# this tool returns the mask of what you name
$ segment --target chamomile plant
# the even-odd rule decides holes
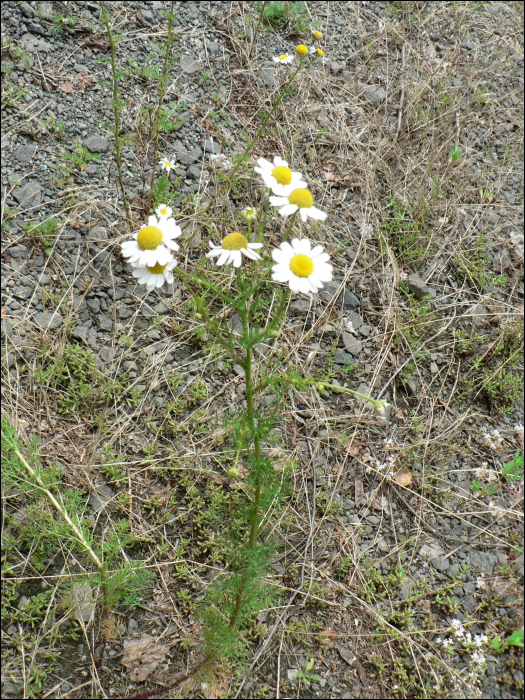
[[[270,204],[278,208],[282,218],[282,240],[276,247],[265,230],[266,216],[260,220],[254,207],[241,210],[236,228],[247,226],[248,231],[230,230],[219,243],[210,241],[205,260],[192,267],[177,259],[178,246],[176,239],[182,234],[169,207],[161,205],[131,240],[122,243],[122,253],[133,268],[133,276],[150,290],[171,282],[176,275],[192,297],[194,311],[232,362],[240,366],[244,373],[245,408],[235,407],[235,451],[246,470],[243,488],[249,499],[248,504],[236,517],[235,531],[239,531],[239,517],[245,521],[245,539],[240,541],[229,565],[230,577],[219,577],[209,588],[209,593],[200,611],[206,624],[205,636],[208,652],[212,658],[237,656],[242,638],[241,629],[247,625],[251,615],[266,603],[264,576],[271,549],[261,530],[263,521],[268,526],[270,511],[276,507],[284,489],[282,475],[275,470],[267,450],[270,434],[279,415],[260,400],[263,391],[269,388],[276,394],[290,387],[302,390],[323,391],[328,388],[363,396],[353,390],[332,385],[321,377],[302,377],[281,367],[284,352],[279,341],[280,331],[289,301],[294,294],[313,295],[332,279],[333,270],[326,244],[312,240],[308,233],[308,220],[324,221],[328,215],[314,205],[314,198],[300,172],[292,169],[287,161],[278,155],[270,159],[260,158],[255,169]],[[242,332],[233,334],[226,320],[234,313],[241,319]],[[268,305],[261,324],[261,306],[272,287],[276,302]],[[364,396],[372,403],[377,414],[384,415],[387,403]],[[210,293],[225,306],[220,310],[208,308]],[[273,351],[267,354],[256,351],[263,343]],[[302,222],[300,231],[293,230],[297,213]],[[226,476],[235,479],[235,474],[226,468]]]

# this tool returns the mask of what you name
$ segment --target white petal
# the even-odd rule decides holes
[[[326,265],[315,270],[316,277],[323,282],[328,282],[332,280],[333,269],[331,265]]]
[[[306,223],[308,216],[307,212],[310,211],[307,209],[300,209],[299,212],[301,219],[304,223]]]
[[[224,252],[222,248],[218,247],[210,251],[206,254],[206,257],[210,258],[215,257],[220,255]]]
[[[269,200],[271,204],[278,207],[283,206],[288,204],[288,199],[287,197],[275,196],[270,196]]]
[[[288,216],[296,212],[298,209],[297,205],[288,203],[286,204],[280,208],[279,213],[283,216]]]
[[[169,239],[164,242],[164,245],[171,250],[177,251],[180,247],[179,246],[175,241]]]
[[[307,239],[303,239],[300,241],[299,252],[302,254],[306,255],[310,258],[311,245],[310,241]]]
[[[158,227],[158,223],[157,219],[154,215],[150,215],[148,218],[148,226],[151,226]]]
[[[280,58],[278,57],[273,57],[273,61],[277,63],[278,62],[280,62]]]
[[[323,221],[326,219],[327,215],[326,213],[322,211],[315,207],[310,207],[307,211],[310,218]]]
[[[165,270],[164,272],[164,276],[166,280],[169,284],[173,283],[174,279],[174,277],[172,273],[168,270]]]
[[[299,281],[299,291],[304,294],[308,294],[311,290],[310,289],[310,284],[308,280],[308,278],[301,278]]]
[[[317,245],[311,250],[310,255],[312,259],[312,260],[321,254],[324,249],[322,245]]]
[[[253,249],[259,249],[263,247],[263,243],[248,243],[248,248]]]
[[[231,251],[231,255],[234,267],[238,268],[240,267],[242,262],[242,258],[241,251],[239,250],[233,250],[235,251]]]
[[[141,277],[144,273],[144,268],[137,268],[133,270],[132,275],[133,277],[137,278]]]
[[[242,253],[247,257],[253,260],[257,260],[261,259],[259,255],[253,251],[247,248],[243,249],[242,248]]]
[[[307,278],[308,283],[310,288],[310,291],[314,293],[317,293],[319,287],[323,285],[317,285],[311,278]]]
[[[300,278],[294,276],[289,279],[289,286],[292,292],[299,292],[300,290],[299,281],[300,283]]]
[[[164,274],[158,274],[157,277],[156,283],[156,287],[159,288],[163,285],[165,281]]]
[[[330,255],[327,253],[322,253],[320,254],[312,257],[314,264],[322,263],[326,263],[330,258]]]
[[[284,160],[278,156],[277,155],[274,159],[274,163],[276,167],[288,167],[288,165],[287,161]]]
[[[273,164],[269,161],[264,158],[260,158],[257,162],[261,169],[268,170],[273,170]]]
[[[217,261],[217,265],[220,266],[230,261],[230,255],[231,251],[227,250],[223,250],[221,255]]]

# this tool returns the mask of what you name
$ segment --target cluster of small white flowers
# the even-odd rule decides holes
[[[490,482],[498,480],[498,473],[494,470],[490,468],[487,462],[482,462],[481,466],[475,469],[476,478],[481,480]]]
[[[482,573],[477,577],[476,582],[476,588],[480,590],[483,590],[487,588],[483,573]]]
[[[385,474],[386,478],[391,478],[395,475],[396,471],[394,466],[396,458],[394,455],[390,455],[384,463],[375,458],[375,464],[367,466],[366,472],[378,471]]]
[[[483,437],[487,444],[490,448],[496,451],[500,449],[503,443],[503,437],[498,429],[494,429],[489,433],[485,433]]]
[[[466,632],[461,622],[455,618],[451,622],[452,633],[455,639],[451,637],[442,639],[437,637],[436,642],[451,654],[454,650],[455,646],[458,641],[470,654],[470,670],[464,679],[469,691],[476,697],[480,697],[480,677],[484,672],[486,665],[486,657],[481,648],[488,646],[489,640],[486,634],[476,634],[473,639],[471,632]],[[456,687],[457,692],[464,692],[459,682]]]

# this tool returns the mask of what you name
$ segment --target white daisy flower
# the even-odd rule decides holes
[[[168,218],[172,216],[172,208],[164,204],[160,204],[157,208],[155,212],[159,219],[166,218]]]
[[[160,288],[165,282],[169,283],[173,283],[174,277],[171,271],[177,265],[177,261],[173,259],[166,264],[162,265],[158,263],[153,266],[138,266],[132,263],[132,266],[135,267],[132,274],[137,280],[139,284],[145,284],[150,292],[155,288]]]
[[[272,189],[275,195],[286,196],[295,189],[308,186],[302,180],[303,177],[301,173],[292,171],[288,166],[287,162],[278,156],[275,156],[273,163],[261,157],[257,162],[259,167],[254,168],[255,172],[259,173],[263,179],[267,187]]]
[[[240,213],[241,218],[246,221],[248,222],[252,222],[256,220],[257,218],[257,210],[253,207],[245,207]]]
[[[261,260],[260,256],[254,251],[262,247],[263,243],[249,243],[243,234],[234,231],[225,237],[219,246],[215,245],[210,240],[209,244],[212,249],[206,256],[210,258],[218,256],[217,265],[230,264],[237,268],[241,266],[242,258],[242,254],[253,260]]]
[[[300,240],[296,238],[290,243],[282,242],[280,248],[272,250],[272,257],[277,264],[272,267],[272,279],[282,283],[288,283],[292,292],[300,292],[306,294],[316,293],[327,282],[332,281],[332,266],[327,263],[331,256],[324,252],[323,246],[317,245],[312,249],[310,241],[306,239]]]
[[[148,219],[148,224],[142,227],[140,231],[134,235],[133,240],[124,242],[121,246],[123,255],[129,262],[138,266],[146,266],[165,265],[172,260],[171,252],[180,249],[174,239],[181,235],[182,231],[173,218],[166,218],[162,217],[158,220],[153,214]]]
[[[282,55],[275,57],[273,57],[273,61],[277,63],[284,64],[289,64],[293,62],[294,58],[293,56],[286,54],[282,54]]]
[[[175,159],[171,160],[169,159],[161,158],[159,162],[162,168],[166,170],[169,177],[170,170],[175,167]]]
[[[302,188],[292,190],[289,194],[282,196],[270,196],[270,203],[275,206],[280,208],[280,214],[285,217],[293,214],[298,211],[303,222],[306,222],[308,218],[325,221],[327,214],[313,206],[313,197],[309,190]]]

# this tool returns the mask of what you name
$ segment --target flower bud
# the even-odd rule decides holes
[[[233,466],[228,469],[228,476],[233,479],[237,479],[240,475],[240,471],[239,470],[236,466]]]

